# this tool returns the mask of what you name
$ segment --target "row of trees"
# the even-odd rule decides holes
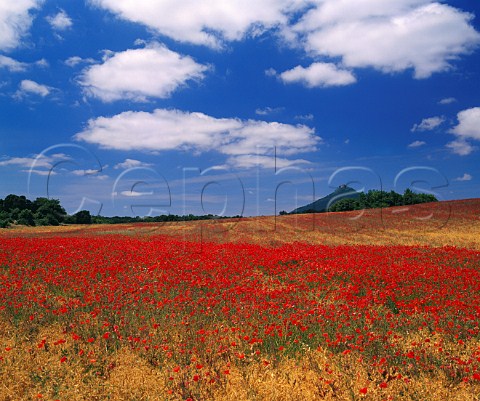
[[[194,214],[183,215],[167,214],[169,215],[148,216],[142,217],[138,216],[134,217],[124,216],[112,216],[114,217],[96,216],[92,217],[92,222],[95,224],[118,224],[133,223],[142,222],[147,223],[170,222],[186,221],[205,220],[223,219],[230,218],[238,218],[243,217],[238,215],[229,217],[230,216],[219,216],[210,214],[206,215],[192,215]]]
[[[71,224],[88,224],[92,222],[91,214],[87,211],[81,211],[71,216],[67,215],[66,211],[61,205],[59,200],[42,197],[37,198],[32,202],[24,196],[19,196],[11,194],[4,199],[0,199],[0,227],[5,228],[12,224],[31,226],[56,226],[62,223]]]
[[[395,206],[402,206],[409,205],[432,202],[438,201],[434,195],[422,193],[416,193],[409,189],[406,189],[403,195],[397,193],[393,191],[388,192],[377,190],[371,190],[366,193],[359,193],[358,197],[354,198],[346,198],[338,200],[329,207],[328,211],[334,212],[358,210],[374,208],[383,208]]]
[[[140,217],[116,216],[112,217],[96,216],[92,216],[88,210],[82,210],[72,215],[68,215],[65,210],[61,205],[59,200],[40,197],[32,201],[28,200],[25,196],[19,196],[11,194],[4,199],[0,199],[0,227],[5,228],[13,224],[31,226],[56,226],[62,224],[114,224],[144,222],[170,222],[179,221],[208,220],[222,218],[228,218],[216,216],[211,214],[199,216],[191,214],[183,216],[177,215],[167,215]]]

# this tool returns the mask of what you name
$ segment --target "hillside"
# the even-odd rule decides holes
[[[438,202],[436,198],[433,194],[417,193],[408,188],[404,191],[403,195],[392,191],[388,192],[381,190],[370,190],[367,192],[358,192],[346,185],[341,185],[332,193],[327,196],[305,206],[298,208],[291,212],[293,214],[331,212],[338,212],[358,210],[385,208],[397,206],[407,206],[424,203]]]
[[[356,191],[352,188],[345,185],[340,185],[334,192],[307,205],[298,208],[292,211],[291,214],[296,214],[316,212],[318,213],[327,211],[331,206],[337,202],[342,199],[358,199],[360,193]]]

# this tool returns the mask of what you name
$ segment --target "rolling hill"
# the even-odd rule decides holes
[[[311,203],[301,207],[297,208],[290,213],[292,214],[296,214],[316,212],[323,212],[327,211],[330,206],[342,199],[356,199],[360,196],[360,192],[358,192],[352,188],[345,185],[340,185],[335,191],[330,194]]]

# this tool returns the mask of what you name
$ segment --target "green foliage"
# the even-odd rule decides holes
[[[17,222],[17,224],[29,226],[35,226],[35,222],[34,215],[32,211],[28,209],[23,209],[19,214]]]
[[[169,215],[150,216],[142,217],[138,216],[134,217],[124,216],[115,216],[111,217],[99,216],[92,216],[92,224],[119,224],[132,223],[143,222],[148,223],[171,222],[185,221],[206,220],[210,220],[230,218],[242,218],[239,215],[230,217],[226,216],[218,216],[210,214],[197,216],[192,214],[187,215],[183,215],[167,214]]]
[[[66,215],[66,211],[60,204],[59,200],[43,198],[37,198],[34,202],[34,209],[36,209],[34,216],[35,216],[35,221],[37,225],[48,225],[57,226],[64,221]]]
[[[81,210],[74,215],[75,224],[92,224],[92,217],[89,211],[85,210]]]
[[[114,216],[115,217],[92,216],[89,211],[85,210],[80,211],[71,216],[67,215],[66,211],[61,205],[59,200],[42,197],[36,198],[33,202],[29,200],[24,196],[19,196],[11,194],[4,199],[0,199],[0,228],[6,228],[13,224],[32,226],[57,226],[61,224],[115,224],[145,222],[149,223],[221,219],[230,217],[222,216],[208,215],[198,216],[191,214],[183,216],[175,215],[166,215],[142,217]],[[239,218],[242,216],[235,216],[234,217]]]
[[[412,205],[421,203],[436,202],[437,200],[434,195],[421,193],[416,193],[409,189],[405,189],[404,196],[393,191],[388,192],[377,190],[371,190],[366,193],[361,193],[359,197],[355,199],[348,198],[337,201],[329,208],[329,211],[334,212],[358,210],[376,208],[382,208],[396,206]]]
[[[9,213],[5,211],[0,209],[0,228],[7,228],[13,221],[11,218]],[[2,200],[1,200],[2,202],[4,201]],[[0,204],[1,206],[1,201]]]
[[[39,225],[58,225],[63,222],[66,216],[66,210],[60,205],[60,201],[55,199],[42,198],[38,198],[33,202],[29,200],[24,196],[19,196],[11,194],[4,199],[0,199],[0,227],[5,228],[12,224],[32,226]]]
[[[329,209],[329,211],[334,211],[338,212],[345,211],[357,210],[359,204],[358,200],[349,198],[344,198],[346,199],[341,199],[334,203]]]
[[[8,212],[10,212],[15,209],[23,210],[24,209],[31,209],[33,203],[24,196],[19,196],[11,194],[10,193],[3,201],[0,205],[1,206],[1,210]]]

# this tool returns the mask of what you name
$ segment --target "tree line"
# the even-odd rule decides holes
[[[17,224],[31,226],[43,226],[58,225],[66,220],[67,213],[58,200],[41,197],[37,198],[32,202],[24,196],[19,196],[11,194],[4,199],[0,199],[0,227],[5,228],[12,224]]]
[[[23,196],[11,194],[0,200],[0,228],[5,228],[11,225],[40,226],[57,226],[61,224],[114,224],[147,222],[167,222],[182,221],[205,220],[224,218],[229,218],[225,216],[217,216],[212,214],[197,216],[192,214],[184,215],[165,215],[140,217],[118,216],[109,217],[103,216],[92,216],[90,212],[86,210],[82,210],[72,215],[68,215],[66,211],[57,199],[51,199],[43,197],[39,197],[32,201]],[[237,218],[242,216],[232,216]]]
[[[403,195],[392,191],[388,192],[379,190],[370,190],[366,193],[361,192],[356,198],[348,198],[340,199],[331,205],[328,209],[328,211],[333,212],[348,211],[376,208],[383,208],[397,206],[401,206],[432,202],[436,202],[437,198],[433,194],[416,193],[409,189],[406,189]]]

